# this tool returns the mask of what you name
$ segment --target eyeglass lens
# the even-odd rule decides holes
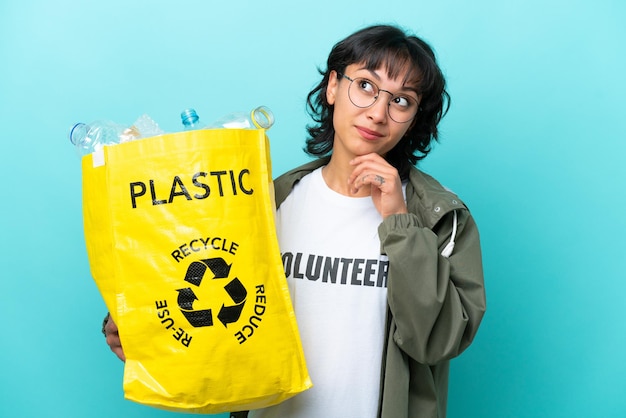
[[[351,81],[348,92],[349,97],[353,104],[358,107],[365,108],[372,106],[378,98],[380,94],[380,90],[376,84],[369,80],[364,78],[357,78]],[[417,101],[409,95],[393,95],[388,103],[388,112],[391,119],[399,123],[409,122],[417,113],[418,105]]]

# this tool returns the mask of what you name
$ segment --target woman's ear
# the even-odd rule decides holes
[[[338,84],[338,79],[336,71],[332,70],[329,75],[329,79],[328,84],[326,90],[326,100],[329,105],[334,105],[337,92]]]

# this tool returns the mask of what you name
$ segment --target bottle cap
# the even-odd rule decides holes
[[[190,109],[186,109],[181,113],[181,117],[183,125],[192,125],[196,123],[199,119],[199,118],[195,110],[195,109],[188,108]]]
[[[251,115],[251,119],[257,128],[268,129],[274,124],[274,116],[272,112],[268,107],[264,106],[260,106],[252,110]]]

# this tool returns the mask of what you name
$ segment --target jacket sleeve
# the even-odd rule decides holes
[[[396,344],[408,355],[420,363],[432,365],[455,357],[470,345],[476,333],[486,308],[481,251],[477,227],[468,210],[458,210],[458,227],[454,250],[448,258],[441,256],[441,251],[450,240],[453,218],[452,212],[444,216],[432,230],[421,225],[417,216],[413,214],[403,214],[388,216],[379,227],[382,251],[389,257],[388,284],[388,301],[395,330],[393,337]]]

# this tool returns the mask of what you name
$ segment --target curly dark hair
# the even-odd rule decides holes
[[[406,33],[398,27],[389,25],[375,25],[360,30],[334,45],[327,60],[326,70],[318,69],[324,79],[307,95],[307,110],[315,123],[307,126],[308,136],[304,150],[308,155],[319,157],[329,156],[332,152],[334,137],[333,117],[334,107],[326,101],[326,92],[331,71],[343,74],[347,66],[356,63],[363,63],[367,70],[386,69],[388,77],[396,79],[403,71],[408,70],[403,81],[417,84],[421,100],[419,110],[406,134],[395,147],[385,155],[386,160],[396,168],[402,178],[407,178],[410,167],[427,156],[431,149],[431,143],[438,140],[438,124],[449,108],[450,98],[445,88],[445,79],[437,63],[433,49],[424,40]]]

